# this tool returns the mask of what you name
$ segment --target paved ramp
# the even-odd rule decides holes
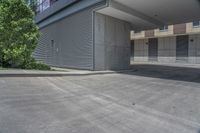
[[[0,133],[200,133],[200,83],[196,81],[194,82],[190,82],[186,80],[176,80],[164,78],[163,72],[159,77],[147,76],[148,73],[141,75],[142,69],[136,71],[127,73],[100,75],[81,76],[59,77],[14,77],[0,78]],[[151,69],[151,74],[159,75],[159,73]],[[168,69],[168,74],[171,72]]]

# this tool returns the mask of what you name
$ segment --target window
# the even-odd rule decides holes
[[[162,32],[163,31],[168,31],[168,26],[166,25],[158,29]]]
[[[50,0],[50,5],[51,5],[58,1],[59,0]]]
[[[135,34],[140,34],[142,32],[140,31],[134,31]]]
[[[38,6],[39,10],[38,8],[39,12],[43,12],[45,10],[50,7],[50,0],[38,0]]]
[[[194,28],[199,27],[200,27],[200,20],[196,20],[194,21],[193,22],[193,26]]]
[[[46,10],[47,9],[56,2],[59,0],[35,0],[38,2],[35,3],[37,8],[36,13],[40,13]],[[32,1],[33,3],[33,0],[29,0]]]

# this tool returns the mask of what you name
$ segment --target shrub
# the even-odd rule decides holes
[[[12,67],[19,68],[23,66],[27,66],[30,65],[30,61],[35,68],[37,63],[34,63],[31,56],[38,42],[39,35],[39,31],[37,26],[34,21],[34,14],[30,8],[25,2],[24,0],[0,0],[0,61],[3,67]],[[40,63],[38,68],[44,68]]]
[[[51,70],[51,68],[47,65],[43,63],[39,62],[38,62],[33,58],[32,58],[20,66],[19,67],[19,68],[26,69],[43,70]]]
[[[41,63],[33,62],[29,64],[25,64],[27,65],[23,68],[25,69],[29,69],[40,70],[51,70],[51,69],[48,65]]]

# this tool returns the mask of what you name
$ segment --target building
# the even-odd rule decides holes
[[[62,0],[38,0],[36,11],[36,22],[38,25],[42,34],[38,46],[33,54],[36,59],[52,66],[92,70],[103,70],[112,69],[116,70],[129,68],[131,56],[131,49],[130,32],[133,30],[143,30],[157,28],[166,25],[188,22],[196,19],[200,19],[200,2],[197,0],[181,0],[181,7],[180,5],[180,0],[165,0],[164,2],[159,0],[136,0]],[[187,13],[181,14],[186,11],[187,9]],[[137,40],[135,45],[137,47]],[[151,41],[157,41],[152,39]],[[169,11],[169,7],[171,7]]]
[[[200,64],[200,21],[198,20],[188,23],[178,24],[174,25],[164,26],[162,28],[158,28],[153,30],[141,31],[136,32],[132,31],[131,36],[132,41],[131,48],[131,61],[132,63],[137,62],[149,62],[170,63],[181,63]]]

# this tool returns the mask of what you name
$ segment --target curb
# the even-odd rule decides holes
[[[118,71],[106,72],[102,72],[86,73],[49,73],[51,74],[47,73],[6,73],[0,74],[0,78],[3,77],[58,77],[73,76],[83,76],[98,75],[113,74],[119,73],[132,72],[137,70],[121,70],[123,71]]]

